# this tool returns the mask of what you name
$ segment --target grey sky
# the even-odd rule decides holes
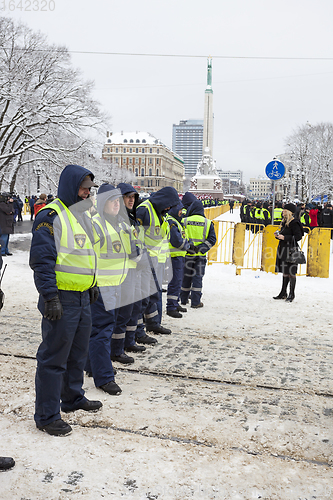
[[[66,45],[70,50],[77,51],[168,54],[185,54],[203,57],[190,58],[73,54],[73,65],[82,69],[85,78],[95,80],[95,95],[111,118],[110,131],[149,131],[171,148],[172,125],[182,119],[202,119],[206,78],[206,56],[213,55],[214,123],[214,157],[219,168],[244,171],[245,181],[251,176],[264,175],[266,165],[274,155],[283,152],[285,138],[298,126],[308,121],[313,124],[323,121],[332,121],[333,45],[333,2],[329,0],[144,0],[54,0],[55,8],[53,12],[8,10],[9,2],[6,0],[7,10],[5,14],[23,21],[31,27],[47,34],[50,42]],[[332,58],[326,61],[314,60],[222,59],[214,56],[306,58]],[[22,1],[22,7],[41,8],[43,1]],[[18,6],[20,0],[12,1]]]

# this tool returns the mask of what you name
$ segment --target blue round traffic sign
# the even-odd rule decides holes
[[[283,163],[277,160],[272,160],[274,161],[269,162],[266,167],[265,172],[268,178],[272,180],[278,180],[282,178],[285,174],[285,167]]]

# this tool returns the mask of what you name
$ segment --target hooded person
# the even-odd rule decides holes
[[[192,203],[197,200],[196,196],[192,193],[190,192],[186,192],[183,196],[182,201],[183,207],[187,210]]]
[[[200,200],[195,200],[188,209],[187,215],[183,221],[185,229],[185,236],[194,243],[194,247],[193,252],[186,254],[185,259],[184,273],[180,295],[181,304],[186,305],[191,293],[191,308],[199,308],[203,307],[203,303],[201,302],[203,281],[203,277],[205,273],[206,260],[206,253],[216,244],[216,237],[213,223],[204,216],[204,209]]]
[[[194,251],[194,244],[185,237],[185,231],[181,221],[183,205],[181,201],[179,204],[171,208],[168,213],[166,218],[170,226],[169,245],[172,267],[172,278],[168,285],[167,294],[167,303],[166,310],[168,315],[174,318],[182,318],[181,312],[187,312],[187,309],[179,305],[179,296],[181,288],[185,261],[185,256],[187,252]]]
[[[67,165],[60,175],[57,199],[44,207],[38,212],[32,229],[33,233],[30,254],[30,266],[34,272],[34,281],[39,294],[38,308],[42,315],[42,341],[37,352],[37,366],[35,383],[36,393],[35,413],[34,417],[37,428],[52,435],[65,435],[72,431],[71,426],[61,419],[60,411],[69,412],[79,409],[93,412],[102,406],[101,401],[90,401],[84,396],[83,383],[83,372],[87,357],[91,327],[91,313],[90,304],[97,299],[98,291],[96,284],[96,258],[91,220],[86,211],[91,206],[90,188],[95,186],[93,174],[86,168],[76,165]]]
[[[117,319],[123,305],[131,302],[125,294],[122,285],[127,279],[129,268],[129,263],[132,251],[130,232],[130,227],[124,218],[128,220],[125,209],[122,205],[120,190],[105,182],[98,190],[97,199],[97,213],[93,217],[93,225],[95,237],[99,242],[100,248],[98,255],[98,273],[97,282],[100,294],[96,302],[91,306],[92,328],[89,346],[89,356],[86,366],[86,371],[88,375],[92,376],[96,387],[111,395],[119,394],[121,390],[115,381],[112,363],[114,359],[114,345],[111,340],[116,331]]]
[[[151,280],[151,293],[146,308],[143,300],[144,316],[147,331],[163,334],[170,334],[172,331],[161,326],[162,307],[162,292],[161,288],[167,261],[169,257],[169,245],[168,236],[170,231],[168,222],[166,221],[165,216],[169,209],[179,204],[179,197],[175,188],[171,187],[165,187],[153,193],[150,198],[139,205],[136,211],[138,221],[143,228],[144,242],[148,252],[150,266],[154,275],[154,281]]]
[[[147,349],[139,344],[153,345],[158,342],[155,338],[148,336],[145,330],[142,313],[142,301],[144,300],[147,306],[148,298],[150,294],[150,283],[153,278],[147,255],[147,250],[143,242],[144,238],[143,234],[143,230],[136,218],[136,211],[139,201],[139,195],[136,190],[131,184],[125,183],[119,183],[117,187],[121,192],[129,220],[136,238],[140,247],[141,255],[139,262],[135,265],[132,262],[132,269],[129,274],[131,274],[128,280],[129,286],[134,293],[134,303],[131,305],[120,314],[120,321],[123,316],[123,324],[126,328],[125,338],[123,345],[123,351],[132,352],[142,352]],[[121,321],[116,328],[121,329]],[[157,291],[155,286],[155,292]]]

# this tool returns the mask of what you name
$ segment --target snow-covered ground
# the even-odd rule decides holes
[[[17,248],[25,248],[30,235],[11,236],[13,255],[5,260],[8,265],[2,287],[6,295],[6,302],[0,316],[0,361],[1,365],[0,408],[1,455],[12,456],[17,460],[15,468],[0,475],[0,499],[121,499],[212,499],[249,500],[254,498],[288,500],[333,499],[333,342],[332,259],[329,279],[301,277],[297,279],[295,302],[274,301],[271,297],[280,291],[281,275],[245,270],[237,277],[233,265],[214,264],[207,267],[204,283],[203,309],[189,311],[179,320],[164,317],[164,325],[173,329],[172,336],[158,336],[158,345],[135,357],[135,363],[128,368],[117,366],[117,382],[124,392],[118,397],[109,396],[94,387],[92,379],[86,377],[84,385],[88,399],[102,399],[104,407],[100,412],[89,414],[79,411],[63,417],[73,426],[72,435],[62,438],[51,437],[37,430],[33,422],[35,355],[40,339],[40,317],[36,307],[37,297],[28,263],[28,252]],[[223,214],[222,220],[238,220],[239,211],[232,214]]]

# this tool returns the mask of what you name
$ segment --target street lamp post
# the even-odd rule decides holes
[[[37,182],[37,193],[39,196],[40,192],[40,183],[41,169],[38,163],[36,168]]]

